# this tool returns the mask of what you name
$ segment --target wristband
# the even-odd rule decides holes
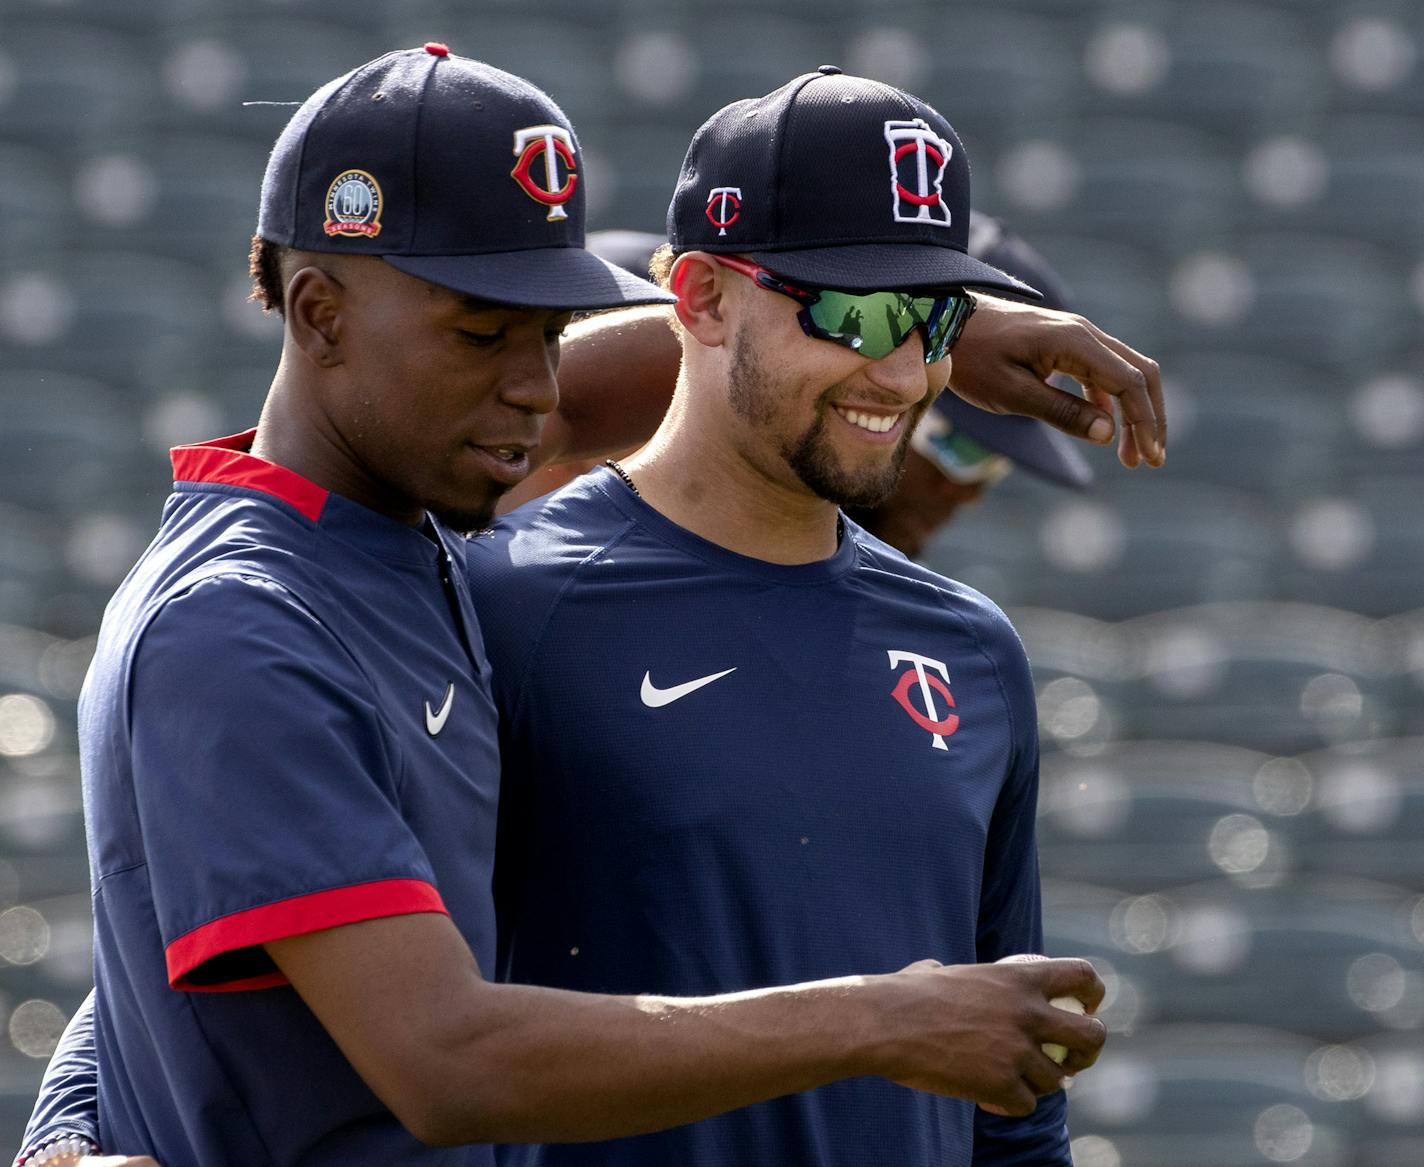
[[[50,1139],[27,1151],[22,1151],[15,1161],[15,1167],[43,1167],[47,1164],[57,1167],[67,1167],[70,1160],[76,1161],[84,1156],[99,1153],[100,1147],[91,1139],[84,1135],[69,1134]]]

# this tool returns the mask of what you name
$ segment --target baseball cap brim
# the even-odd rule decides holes
[[[552,247],[483,254],[426,256],[422,255],[387,255],[383,257],[392,267],[416,277],[472,297],[512,306],[580,310],[591,310],[631,305],[675,302],[676,297],[579,247]]]
[[[1022,469],[1060,485],[1082,490],[1093,481],[1094,471],[1072,440],[1042,422],[1022,416],[991,414],[968,403],[947,390],[935,401],[935,408],[947,417],[954,428],[988,448],[1009,458]]]
[[[1036,299],[1040,296],[1033,287],[1002,271],[949,246],[912,243],[866,243],[777,251],[751,251],[752,260],[778,274],[815,286],[850,291],[863,291],[950,287],[958,286],[1006,291]]]

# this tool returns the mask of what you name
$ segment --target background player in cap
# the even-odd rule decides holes
[[[1024,991],[995,960],[1042,947],[1034,825],[1039,762],[1033,689],[1025,654],[1006,618],[982,595],[915,565],[843,517],[843,505],[875,506],[893,490],[919,423],[950,376],[952,348],[973,305],[967,287],[1022,291],[1023,284],[968,255],[969,170],[953,128],[919,99],[871,80],[818,71],[716,113],[693,137],[669,214],[671,247],[659,266],[677,295],[685,366],[662,427],[643,450],[513,514],[470,545],[471,587],[483,611],[503,732],[504,778],[497,885],[501,976],[585,990],[701,993],[906,964],[920,952],[979,973],[978,1005],[991,1009]],[[1015,1119],[878,1080],[846,1081],[657,1134],[605,1145],[508,1148],[507,1164],[847,1164],[1065,1164],[1070,1163],[1060,1069],[1032,1042],[1021,1049]],[[970,1020],[965,1066],[998,1056],[997,1026]],[[725,213],[713,191],[738,189],[736,214]],[[1081,970],[1079,961],[1049,961],[1041,969]]]
[[[1093,470],[1072,441],[1045,424],[1029,418],[988,412],[971,405],[950,391],[940,395],[915,430],[903,475],[895,491],[879,505],[848,511],[860,525],[912,558],[919,558],[930,540],[962,507],[978,502],[985,492],[1016,467],[1042,480],[1079,491],[1093,481]],[[975,212],[970,219],[969,253],[1037,288],[1043,306],[1064,311],[1070,302],[1060,276],[1023,239],[1007,232],[996,219]]]
[[[494,964],[490,884],[497,761],[488,667],[453,530],[481,525],[501,490],[524,473],[544,416],[554,409],[558,329],[570,310],[661,298],[583,251],[577,144],[557,108],[526,82],[431,47],[387,56],[325,86],[298,112],[275,148],[265,184],[254,263],[268,299],[286,315],[284,353],[257,431],[175,451],[176,486],[157,538],[111,603],[82,705],[84,769],[96,912],[98,1131],[109,1146],[153,1152],[170,1162],[487,1162],[489,1149],[433,1150],[417,1142],[587,1138],[658,1127],[847,1075],[877,1074],[1024,1109],[1019,1057],[1045,1039],[1072,1045],[1078,1065],[1091,1061],[1101,1028],[1041,1007],[1042,987],[1094,996],[1097,982],[1081,965],[990,978],[1020,991],[1003,1009],[980,1004],[981,969],[923,969],[716,999],[592,996],[484,982],[479,971]],[[962,1057],[965,1010],[1000,1039],[979,1060]],[[481,216],[469,214],[470,186],[481,191]]]

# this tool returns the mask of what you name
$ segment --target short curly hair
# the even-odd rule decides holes
[[[650,275],[653,281],[664,289],[669,289],[672,268],[678,256],[669,243],[663,243],[657,247],[650,259],[649,264]]]
[[[253,235],[251,243],[249,257],[249,272],[252,282],[251,300],[259,304],[265,312],[275,312],[280,316],[285,316],[285,282],[283,271],[286,259],[292,253],[290,248],[270,241],[258,235]]]

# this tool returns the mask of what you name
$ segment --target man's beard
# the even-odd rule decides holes
[[[784,440],[778,451],[803,484],[819,497],[841,506],[874,507],[892,495],[903,473],[913,428],[933,400],[929,394],[906,415],[904,431],[889,460],[856,473],[840,463],[826,431],[831,421],[829,399],[838,386],[831,386],[818,398],[815,421],[798,437]],[[739,417],[758,427],[768,427],[776,417],[779,394],[756,359],[744,330],[735,338],[729,372],[729,402]]]

